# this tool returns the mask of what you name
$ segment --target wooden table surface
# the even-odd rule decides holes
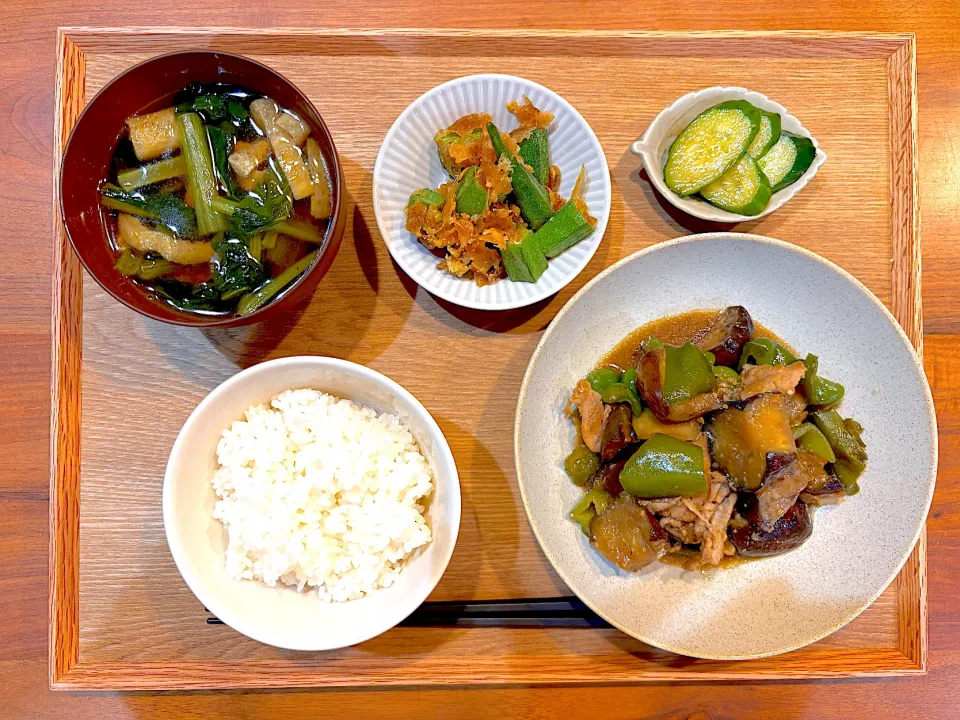
[[[0,717],[32,718],[273,717],[288,712],[333,714],[342,717],[528,717],[543,718],[566,714],[612,718],[955,718],[960,704],[960,463],[955,453],[960,443],[960,370],[952,370],[952,356],[960,351],[960,96],[960,15],[955,0],[830,2],[823,0],[787,4],[674,0],[499,3],[486,0],[447,4],[402,0],[331,2],[272,0],[265,5],[245,4],[247,15],[235,13],[240,4],[205,0],[152,0],[148,3],[57,2],[5,0],[0,5],[0,88],[0,393],[0,708]],[[925,366],[933,389],[940,426],[940,473],[928,525],[929,631],[929,674],[915,679],[737,684],[660,684],[598,688],[522,688],[304,692],[72,695],[47,691],[47,539],[52,149],[55,33],[57,25],[232,25],[314,27],[572,27],[679,30],[736,29],[815,29],[916,32],[918,42],[920,173],[924,267]]]

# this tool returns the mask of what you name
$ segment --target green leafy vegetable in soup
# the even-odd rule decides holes
[[[284,293],[316,260],[331,222],[330,183],[320,148],[303,117],[246,88],[222,84],[191,84],[175,96],[171,107],[130,117],[115,152],[111,172],[101,185],[101,205],[117,256],[116,269],[161,301],[187,312],[222,315],[250,313]]]

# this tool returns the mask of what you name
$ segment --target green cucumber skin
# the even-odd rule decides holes
[[[701,195],[707,202],[725,211],[748,216],[752,216],[760,214],[767,207],[773,191],[770,186],[769,181],[757,165],[755,160],[751,156],[747,155],[758,177],[759,186],[757,192],[747,204],[741,207],[728,206],[715,201]]]
[[[805,137],[784,133],[791,137],[797,149],[797,154],[793,165],[791,169],[781,181],[770,190],[775,193],[794,183],[803,175],[813,162],[817,154],[817,150],[810,139]]]
[[[778,114],[761,110],[761,115],[767,117],[771,124],[772,135],[770,141],[753,156],[756,161],[762,157],[779,141],[782,130],[782,117]]]
[[[541,185],[546,186],[549,178],[549,157],[548,134],[545,128],[535,128],[526,139],[519,143],[519,157],[532,168],[534,176]]]
[[[671,191],[681,197],[693,195],[725,174],[738,162],[742,154],[738,156],[718,173],[696,187],[684,193],[677,192],[666,178],[666,170],[675,149],[684,136],[688,128],[700,118],[710,112],[722,109],[736,109],[742,111],[751,123],[752,129],[743,148],[743,152],[751,145],[760,128],[761,111],[750,103],[744,100],[731,100],[720,103],[709,108],[700,113],[688,123],[671,144],[668,154],[667,161],[664,167],[664,182]]]
[[[526,282],[530,283],[535,282],[535,280],[522,253],[521,243],[509,243],[501,252],[502,259],[509,279],[515,282]]]

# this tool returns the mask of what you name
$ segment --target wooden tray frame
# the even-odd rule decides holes
[[[468,667],[423,663],[404,673],[383,674],[361,666],[351,675],[325,676],[321,656],[316,664],[291,670],[277,663],[250,663],[239,678],[211,663],[192,662],[173,665],[161,662],[111,663],[83,662],[79,655],[79,513],[82,303],[82,271],[59,219],[59,199],[56,185],[62,153],[71,129],[84,105],[85,51],[105,51],[124,36],[137,35],[139,49],[158,52],[189,47],[215,47],[242,52],[296,52],[312,42],[358,35],[414,44],[422,34],[453,39],[488,33],[534,43],[579,37],[689,40],[708,51],[712,44],[739,40],[787,42],[800,54],[820,52],[810,40],[837,42],[836,54],[885,59],[888,73],[892,264],[892,310],[922,358],[921,262],[917,164],[916,52],[914,34],[807,32],[716,32],[694,33],[612,31],[301,30],[297,29],[173,28],[73,28],[58,29],[55,115],[53,261],[49,603],[49,685],[56,690],[187,689],[239,687],[254,688],[309,686],[504,684],[783,679],[923,674],[927,665],[926,542],[925,530],[898,577],[897,612],[898,647],[887,650],[838,651],[812,665],[800,651],[773,659],[741,662],[694,661],[682,658],[640,675],[628,665],[596,678],[573,664],[544,667],[528,660],[507,666],[495,659],[471,658]]]

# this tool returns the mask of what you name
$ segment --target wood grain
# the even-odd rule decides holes
[[[79,262],[69,245],[62,222],[55,222],[53,291],[57,301],[53,303],[52,319],[53,347],[51,434],[50,545],[50,610],[49,667],[51,684],[55,684],[79,660],[79,562],[80,438],[77,431],[80,425],[81,381],[81,331],[82,317],[81,272]],[[84,105],[85,62],[83,53],[68,36],[58,34],[58,78],[56,92],[55,134],[59,149],[54,155],[54,177],[58,177],[62,149],[66,144],[70,132]]]
[[[457,552],[432,599],[523,598],[567,593],[535,545],[523,516],[513,478],[509,428],[519,379],[542,329],[574,291],[603,267],[648,244],[682,233],[686,219],[673,216],[638,175],[639,162],[625,150],[657,112],[683,92],[754,72],[750,87],[770,93],[804,120],[830,157],[817,182],[777,214],[744,228],[796,242],[829,256],[864,280],[891,308],[920,344],[919,231],[913,212],[916,206],[914,55],[912,36],[796,33],[760,34],[583,33],[574,44],[569,34],[515,31],[494,37],[480,32],[413,32],[77,30],[64,33],[84,52],[88,96],[123,69],[158,50],[208,46],[250,53],[289,76],[314,99],[333,131],[343,159],[353,221],[334,268],[304,311],[273,326],[202,333],[150,322],[113,302],[87,277],[82,286],[82,404],[80,442],[79,662],[69,632],[51,645],[54,688],[274,687],[315,685],[618,682],[681,679],[820,677],[923,672],[925,657],[922,544],[910,561],[911,581],[896,581],[868,612],[844,630],[810,648],[771,660],[729,664],[678,658],[643,646],[614,631],[397,629],[359,648],[313,656],[290,654],[253,643],[224,627],[204,625],[198,604],[180,580],[166,549],[158,505],[163,464],[177,430],[203,395],[239,368],[272,357],[304,353],[328,354],[368,364],[401,382],[438,418],[461,468],[465,511]],[[395,268],[372,226],[370,175],[379,143],[394,117],[420,92],[457,74],[436,62],[438,46],[447,54],[481,59],[487,70],[508,72],[535,57],[527,76],[554,87],[584,113],[603,143],[616,185],[610,224],[598,255],[575,283],[543,306],[493,317],[443,304],[422,292]],[[486,367],[452,393],[417,361],[423,347],[431,347],[430,364],[437,368],[465,368],[482,356]],[[375,107],[351,102],[358,86],[379,100]],[[630,80],[652,72],[662,81],[653,89]],[[811,213],[818,196],[831,198],[830,213]],[[834,227],[855,232],[856,243],[837,242]],[[128,411],[150,398],[151,412],[137,417]],[[864,189],[849,199],[839,189],[846,182]],[[77,551],[54,543],[53,567],[61,567],[59,552]],[[890,143],[862,143],[861,137],[887,134]],[[614,67],[624,82],[603,86]],[[79,315],[70,295],[56,301]]]
[[[907,3],[877,0],[849,3],[821,0],[779,5],[775,13],[758,13],[755,1],[727,0],[705,4],[696,0],[593,0],[562,0],[522,6],[497,0],[474,0],[468,13],[457,3],[433,5],[427,14],[415,0],[369,1],[320,5],[292,0],[272,0],[270,15],[249,17],[251,24],[269,20],[304,27],[316,24],[374,27],[440,26],[606,28],[698,30],[738,27],[758,30],[796,28],[917,32],[920,178],[924,232],[924,279],[925,361],[937,405],[942,447],[938,484],[928,524],[930,671],[925,677],[841,682],[681,684],[604,687],[351,691],[139,693],[84,695],[48,692],[46,650],[48,434],[51,253],[41,252],[28,275],[18,263],[0,262],[0,357],[5,371],[0,376],[0,578],[0,674],[4,678],[2,716],[14,718],[269,718],[322,713],[344,717],[435,718],[553,718],[588,708],[591,715],[616,720],[647,717],[659,720],[845,718],[955,718],[960,674],[960,481],[960,371],[956,362],[960,342],[958,303],[960,212],[960,63],[960,18],[954,0]],[[106,4],[84,0],[57,5],[25,0],[0,2],[0,35],[4,48],[4,90],[0,99],[0,258],[29,257],[50,240],[44,231],[52,219],[50,162],[52,147],[56,25],[236,24],[236,4],[220,0],[153,0],[148,4]]]

